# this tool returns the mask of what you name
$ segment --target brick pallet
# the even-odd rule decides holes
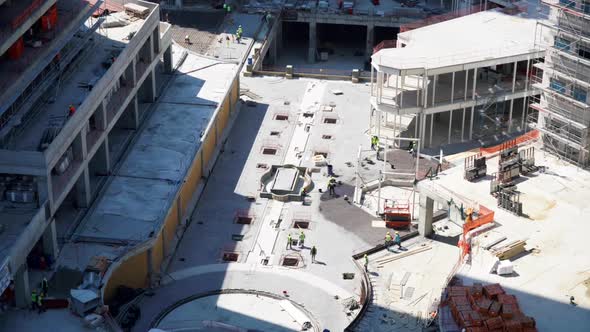
[[[512,332],[532,332],[537,331],[534,319],[523,314],[520,310],[517,299],[514,295],[506,294],[503,288],[498,284],[481,285],[479,282],[470,287],[464,286],[450,286],[445,289],[443,300],[440,307],[448,307],[451,317],[460,328],[468,332],[489,332],[493,331]]]

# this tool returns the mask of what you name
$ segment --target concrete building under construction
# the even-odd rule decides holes
[[[536,21],[525,17],[510,15],[499,9],[493,9],[399,34],[396,48],[380,50],[372,56],[372,72],[371,106],[372,112],[371,132],[377,135],[421,138],[422,146],[432,147],[476,139],[483,143],[497,139],[498,135],[524,131],[529,98],[539,92],[529,87],[530,68],[533,61],[543,57],[543,49],[534,49],[534,42]],[[471,27],[467,32],[464,27]]]
[[[146,111],[157,96],[162,74],[171,70],[169,24],[160,22],[158,6],[149,2],[131,1],[119,5],[124,13],[115,22],[100,16],[105,8],[100,1],[64,0],[0,1],[0,70],[2,74],[0,93],[0,268],[0,292],[4,291],[13,279],[16,304],[21,307],[29,303],[30,290],[38,285],[43,273],[56,259],[64,240],[75,225],[75,221],[91,203],[129,140],[145,117]]]
[[[530,120],[538,123],[538,127],[542,133],[545,146],[567,160],[584,167],[588,166],[590,162],[590,114],[590,2],[578,0],[543,0],[542,2],[550,7],[550,15],[549,20],[539,22],[536,44],[540,48],[548,48],[544,61],[535,63],[536,73],[533,86],[543,91],[540,97],[535,99],[531,107],[539,112]]]

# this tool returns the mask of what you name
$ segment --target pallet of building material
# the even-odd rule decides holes
[[[490,284],[483,287],[483,292],[487,299],[493,300],[497,300],[499,294],[505,294],[505,292],[501,285],[496,283],[497,284]]]
[[[424,246],[426,247],[421,247],[417,249],[410,251],[405,252],[394,256],[389,256],[376,260],[378,264],[378,267],[383,267],[384,264],[403,258],[422,252],[432,249],[432,247],[430,246]]]
[[[525,250],[526,241],[522,240],[517,241],[517,242],[507,246],[500,248],[494,253],[496,257],[497,257],[501,260],[504,260],[509,259],[519,254],[524,252],[526,249]]]

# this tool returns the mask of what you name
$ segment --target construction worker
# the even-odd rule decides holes
[[[41,293],[43,296],[47,296],[48,290],[48,282],[46,277],[43,277],[41,284]]]
[[[398,249],[401,249],[402,248],[401,243],[401,238],[399,234],[400,233],[396,231],[395,234],[394,242],[393,243],[398,245]]]
[[[408,152],[411,154],[413,154],[414,150],[414,142],[412,141],[410,141],[408,149]]]
[[[365,272],[368,272],[368,269],[369,259],[367,254],[365,254],[364,257],[364,262]]]
[[[223,5],[223,10],[226,15],[227,13],[227,6],[228,6],[225,2]]]
[[[33,290],[31,294],[31,310],[33,310],[37,309],[38,303],[38,295],[36,290]]]
[[[305,235],[303,231],[302,230],[299,236],[299,244],[300,248],[303,248],[304,247]]]
[[[392,237],[390,232],[388,231],[386,234],[385,238],[385,242],[384,244],[387,249],[390,245],[391,247],[392,241]]]
[[[328,188],[330,196],[336,196],[335,189],[336,183],[336,179],[334,177],[330,177],[329,181],[328,182]]]
[[[376,136],[372,136],[371,139],[371,149],[374,150],[378,150],[379,138]]]
[[[73,116],[76,110],[74,106],[70,104],[68,109],[69,113],[69,116]]]
[[[191,44],[190,40],[189,35],[186,35],[185,38],[185,43],[190,45]]]
[[[226,9],[227,11],[228,16],[231,12],[231,7],[228,3]]]
[[[288,237],[287,249],[292,249],[292,238],[290,233],[289,232]]]
[[[312,246],[310,254],[311,252],[312,263],[315,263],[315,259],[317,252],[317,250],[315,246]]]
[[[41,294],[40,293],[37,297],[37,302],[38,314],[40,314],[45,311],[45,309],[43,305],[43,295]]]

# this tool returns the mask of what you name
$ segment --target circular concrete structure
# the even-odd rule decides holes
[[[171,331],[179,330],[186,331],[271,331],[275,332],[300,331],[305,323],[309,331],[316,331],[317,327],[310,313],[300,306],[284,297],[273,294],[263,292],[239,290],[225,290],[192,296],[181,301],[166,310],[156,321],[153,328]]]

